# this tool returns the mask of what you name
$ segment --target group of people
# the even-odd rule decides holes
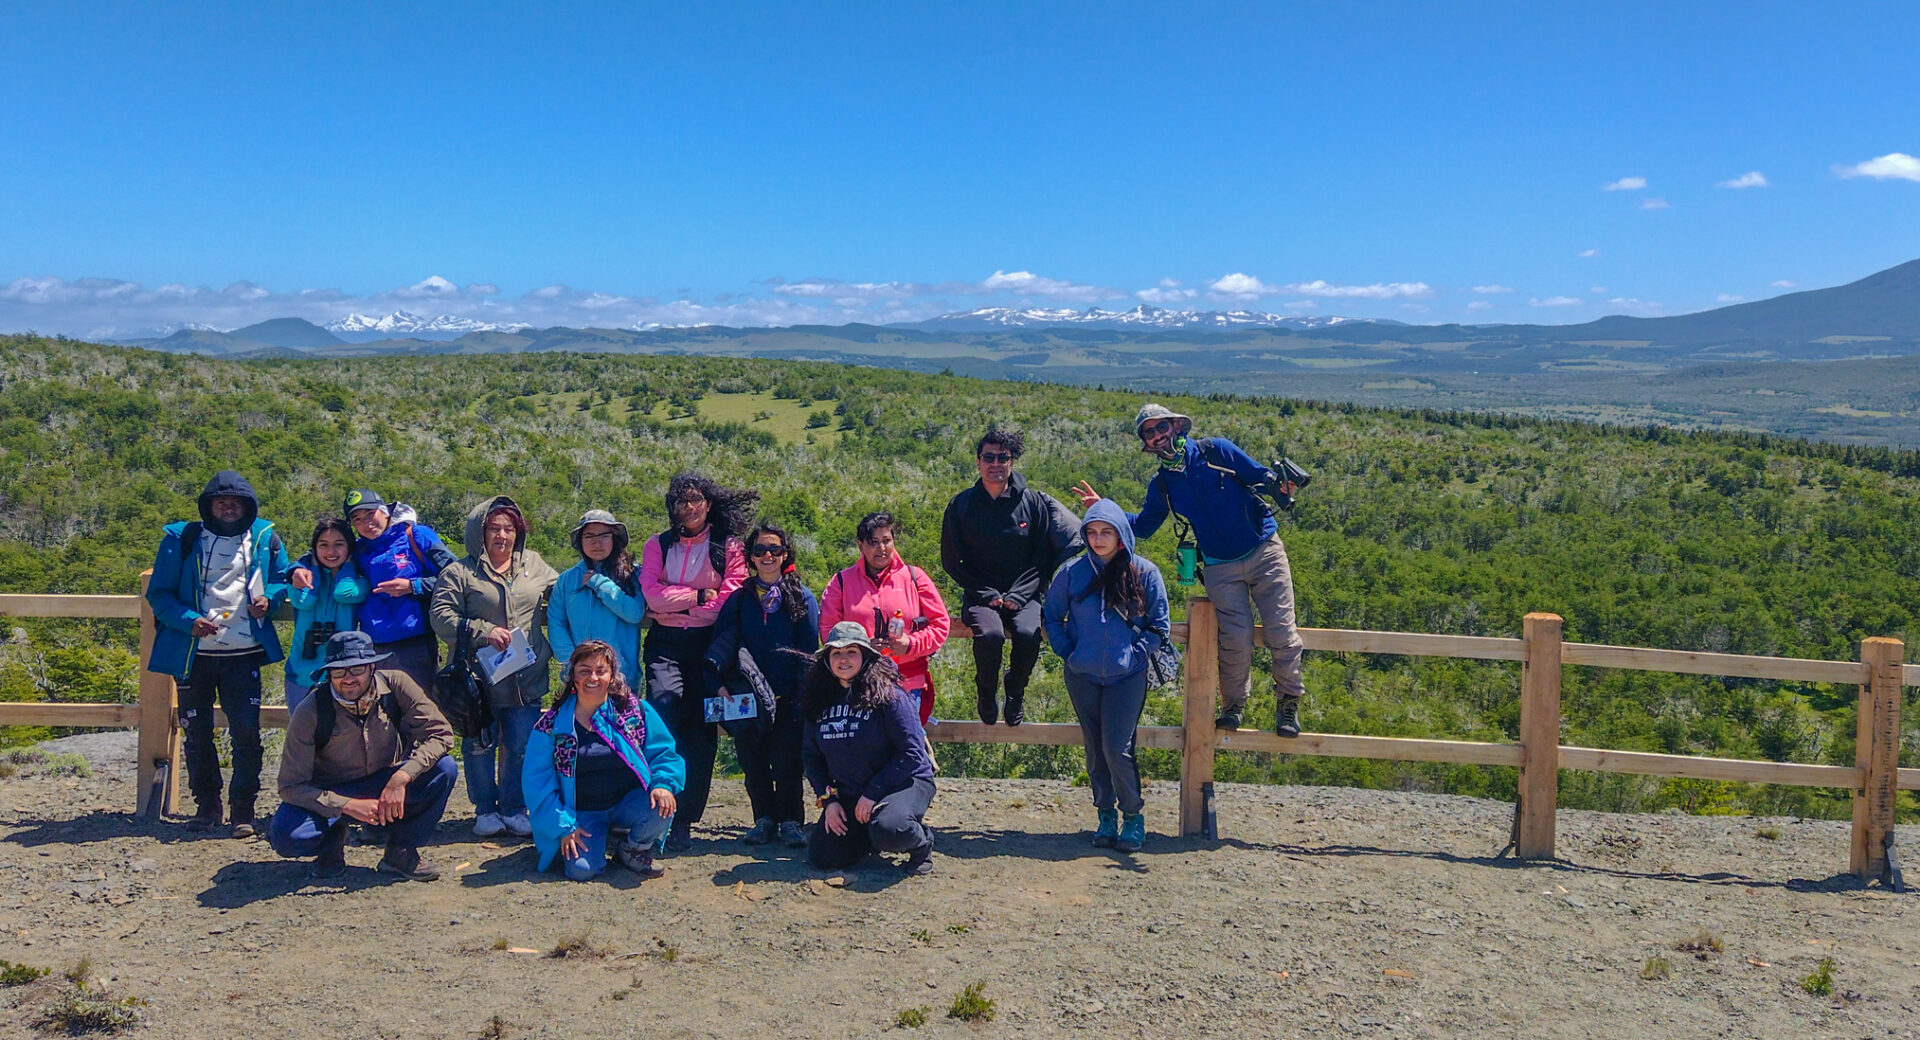
[[[928,663],[958,622],[971,630],[979,720],[1018,727],[1043,638],[1063,661],[1066,687],[1083,732],[1098,846],[1137,851],[1146,839],[1135,738],[1156,656],[1164,673],[1170,618],[1165,579],[1134,546],[1173,516],[1206,567],[1201,577],[1220,615],[1221,727],[1238,728],[1249,691],[1255,607],[1272,655],[1280,734],[1297,736],[1301,654],[1286,554],[1262,491],[1295,487],[1224,438],[1192,438],[1192,418],[1149,403],[1133,424],[1142,449],[1159,461],[1140,512],[1130,514],[1082,481],[1080,517],[1013,470],[1024,449],[1020,433],[994,425],[974,444],[979,480],[948,503],[941,530],[941,565],[963,595],[954,617],[929,574],[901,559],[892,515],[871,512],[856,527],[858,558],[815,594],[798,573],[793,535],[756,517],[758,493],[681,472],[665,491],[670,525],[633,553],[627,526],[607,510],[589,510],[570,533],[578,561],[561,573],[527,545],[528,520],[510,496],[486,496],[466,516],[463,557],[405,506],[360,488],[314,525],[307,552],[294,561],[246,480],[230,470],[214,475],[199,497],[199,519],[166,527],[147,592],[159,626],[148,668],[177,678],[195,830],[222,825],[222,780],[212,732],[215,703],[225,711],[234,749],[225,820],[237,837],[254,835],[261,761],[261,669],[284,659],[289,722],[268,838],[281,855],[312,858],[317,875],[342,872],[349,820],[386,843],[377,869],[424,881],[439,875],[419,849],[438,825],[457,777],[440,644],[450,647],[449,672],[473,668],[492,721],[460,741],[476,836],[531,836],[544,871],[558,859],[567,878],[588,880],[614,860],[645,877],[659,873],[658,856],[688,849],[707,804],[721,729],[734,740],[754,821],[743,840],[802,848],[820,869],[846,869],[875,851],[902,854],[908,874],[930,872],[935,763],[926,730],[935,699]],[[282,599],[295,610],[292,652],[284,652],[270,614]],[[560,687],[547,702],[552,661],[562,662]],[[820,815],[805,827],[808,790]]]

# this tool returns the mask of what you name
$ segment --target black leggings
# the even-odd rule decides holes
[[[779,698],[776,704],[775,721],[769,729],[762,731],[751,720],[733,737],[743,774],[754,820],[771,818],[778,822],[804,822],[802,745],[803,723],[799,712],[797,696]]]
[[[929,779],[919,779],[910,786],[889,794],[880,801],[865,825],[854,819],[853,804],[845,804],[847,830],[844,835],[831,834],[822,822],[811,833],[808,849],[809,860],[814,867],[824,870],[845,869],[858,863],[873,851],[908,852],[931,845],[932,833],[922,821],[936,792],[935,784]]]
[[[674,628],[656,624],[645,637],[641,664],[647,675],[647,699],[667,724],[687,770],[685,788],[678,797],[674,825],[681,829],[701,821],[709,795],[718,742],[716,725],[705,721],[704,700],[710,695],[706,687],[704,658],[712,637],[712,628]]]

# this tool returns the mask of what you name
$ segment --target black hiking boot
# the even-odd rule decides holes
[[[1005,722],[1010,727],[1016,727],[1025,722],[1024,709],[1024,691],[1017,693],[1009,692],[1006,697],[1005,716]]]
[[[232,836],[239,839],[251,838],[257,835],[253,807],[236,805],[232,807],[229,819]]]
[[[983,723],[990,726],[998,722],[998,705],[995,695],[991,692],[977,694],[977,709],[979,720]]]
[[[343,822],[328,829],[317,854],[310,867],[310,875],[316,878],[331,878],[340,876],[346,868],[344,851],[350,828]]]
[[[1241,715],[1236,711],[1223,711],[1216,717],[1216,728],[1220,730],[1237,731],[1241,725]]]
[[[933,845],[930,840],[926,845],[912,851],[902,867],[903,873],[909,876],[924,876],[933,872],[933,866],[931,860]]]
[[[433,881],[440,877],[440,870],[423,859],[416,847],[393,844],[389,844],[383,857],[375,867],[378,872],[393,873],[412,881]]]
[[[209,831],[221,824],[223,817],[222,807],[218,798],[209,800],[195,799],[199,807],[194,816],[188,819],[185,824],[186,830],[200,832]]]
[[[1299,708],[1300,696],[1281,698],[1277,703],[1275,731],[1279,736],[1289,738],[1298,737],[1301,732],[1299,721]]]

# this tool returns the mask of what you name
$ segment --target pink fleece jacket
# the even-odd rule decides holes
[[[728,538],[726,546],[726,574],[716,574],[709,558],[710,529],[696,538],[680,538],[669,552],[662,553],[659,536],[647,539],[642,550],[641,589],[651,618],[658,624],[678,628],[700,628],[713,626],[727,597],[745,583],[748,573],[743,544],[738,538]],[[698,602],[701,589],[716,590],[703,606]]]
[[[860,624],[870,636],[885,634],[876,627],[876,619],[882,626],[898,610],[908,627],[909,652],[897,660],[902,676],[903,687],[920,690],[928,685],[928,659],[946,642],[951,622],[941,594],[923,569],[907,565],[896,552],[877,583],[869,576],[862,560],[836,574],[829,582],[819,602],[822,639],[834,624],[847,619]],[[930,623],[918,632],[910,630],[915,618],[925,616]]]

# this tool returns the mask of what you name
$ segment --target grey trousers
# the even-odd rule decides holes
[[[1263,641],[1273,654],[1272,678],[1277,700],[1304,694],[1301,669],[1302,640],[1297,630],[1294,595],[1287,554],[1277,532],[1244,558],[1230,562],[1205,564],[1205,587],[1217,613],[1219,633],[1218,661],[1222,711],[1242,712],[1251,688],[1251,671],[1255,620],[1254,611],[1257,606],[1262,627]]]
[[[1118,809],[1127,815],[1140,814],[1144,805],[1135,754],[1136,731],[1144,708],[1147,689],[1145,671],[1109,684],[1066,670],[1064,674],[1066,687],[1082,730],[1091,793],[1096,809]]]

